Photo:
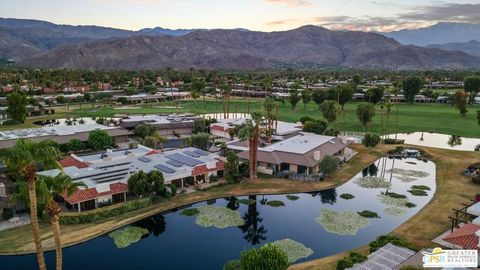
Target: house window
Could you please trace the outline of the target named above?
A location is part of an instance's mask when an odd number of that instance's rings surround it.
[[[113,204],[120,203],[125,201],[124,193],[120,193],[116,194],[113,194],[112,197],[112,202]]]
[[[304,174],[306,173],[308,168],[305,166],[298,165],[297,168],[297,173],[300,174]]]
[[[92,210],[96,208],[96,204],[94,199],[86,201],[80,203],[80,210],[83,211]]]

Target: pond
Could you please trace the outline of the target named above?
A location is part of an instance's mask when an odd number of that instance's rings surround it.
[[[82,118],[66,118],[50,119],[38,121],[33,122],[34,124],[46,127],[59,126],[59,127],[66,126],[72,126],[88,124],[101,123],[109,126],[116,125],[118,121],[121,118],[101,118],[103,117],[96,118],[92,118],[84,117]]]
[[[431,147],[445,149],[459,150],[468,151],[474,151],[477,145],[480,145],[480,138],[470,138],[436,133],[420,132],[414,132],[412,133],[398,133],[396,138],[405,140],[406,145],[407,144]],[[388,136],[391,138],[395,138],[395,134]]]
[[[75,269],[222,269],[225,262],[238,258],[241,251],[249,248],[284,239],[291,239],[306,246],[298,254],[296,263],[324,257],[367,244],[378,236],[390,232],[411,217],[429,202],[435,191],[435,164],[429,161],[420,161],[416,159],[397,159],[381,158],[361,172],[350,181],[336,188],[316,192],[284,195],[247,196],[224,198],[194,204],[184,209],[153,216],[116,231],[75,246],[64,249],[64,269]],[[31,269],[36,267],[35,255],[22,255],[20,256],[0,256],[1,269]],[[376,212],[380,218],[364,218],[356,213],[365,210]],[[47,268],[53,268],[55,257],[53,252],[46,252]],[[180,214],[186,209],[197,216],[188,216]]]

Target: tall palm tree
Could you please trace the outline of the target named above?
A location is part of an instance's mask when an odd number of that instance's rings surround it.
[[[260,112],[255,112],[251,114],[252,119],[248,119],[243,127],[239,130],[238,135],[241,139],[249,142],[249,175],[251,180],[257,179],[257,154],[259,142],[260,132],[260,125],[263,117]]]
[[[61,173],[54,177],[41,175],[37,177],[38,187],[38,194],[39,200],[43,202],[45,206],[45,209],[50,218],[55,242],[56,262],[56,270],[61,270],[63,257],[62,252],[61,234],[60,231],[59,216],[61,209],[55,199],[62,195],[65,196],[70,196],[81,187],[87,187],[83,182],[75,182],[68,176],[62,173]]]
[[[159,145],[161,150],[163,153],[164,148],[163,145],[166,140],[166,138],[165,137],[160,135],[156,129],[151,135],[146,138],[147,141],[147,139],[152,142],[153,142],[153,148],[156,149]]]
[[[24,139],[19,139],[13,147],[3,150],[0,154],[0,159],[10,168],[17,168],[19,173],[19,179],[28,182],[28,188],[30,211],[30,216],[33,236],[37,253],[37,259],[40,270],[45,270],[46,268],[38,220],[37,211],[36,182],[36,170],[46,170],[60,167],[57,161],[60,156],[60,152],[57,148],[52,146],[46,141],[39,142],[39,143]]]

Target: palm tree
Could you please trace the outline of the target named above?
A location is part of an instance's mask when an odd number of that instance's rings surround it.
[[[257,154],[259,142],[260,132],[260,123],[263,117],[260,112],[255,112],[251,114],[252,119],[248,119],[243,127],[239,131],[238,136],[243,140],[248,140],[249,144],[249,175],[251,180],[257,179]]]
[[[166,138],[162,136],[157,132],[159,131],[154,131],[151,135],[146,138],[147,141],[147,139],[152,142],[153,142],[153,148],[156,149],[159,145],[161,150],[163,153],[164,147],[163,149],[163,145],[166,140]]]
[[[54,177],[48,176],[38,176],[37,180],[38,184],[38,193],[37,195],[45,205],[45,210],[50,218],[53,233],[55,242],[56,262],[56,270],[62,270],[62,259],[63,261],[62,250],[61,235],[60,231],[59,216],[61,209],[55,199],[61,196],[71,196],[74,192],[78,190],[78,187],[87,187],[83,182],[75,182],[68,176],[62,173],[61,173]]]
[[[28,184],[28,188],[30,211],[30,216],[33,236],[37,253],[37,259],[40,270],[45,270],[46,266],[43,251],[37,213],[36,180],[36,170],[46,170],[60,167],[57,161],[60,156],[60,151],[46,141],[39,142],[39,143],[24,139],[19,139],[13,147],[3,150],[0,154],[0,159],[10,168],[14,167],[18,169],[20,180],[26,181]]]

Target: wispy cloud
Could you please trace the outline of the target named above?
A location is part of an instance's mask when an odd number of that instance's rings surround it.
[[[312,5],[312,2],[305,0],[262,0],[265,2],[276,4],[281,4],[286,5],[290,7],[300,7]]]
[[[436,6],[418,6],[410,7],[408,11],[384,17],[378,16],[371,16],[357,17],[341,15],[333,16],[322,16],[300,19],[297,18],[283,19],[267,22],[266,25],[270,27],[299,25],[306,24],[312,24],[325,27],[334,30],[369,31],[387,32],[402,29],[409,29],[429,26],[438,22],[453,22],[480,23],[480,4],[462,4],[449,3]]]
[[[449,3],[444,5],[436,6],[421,6],[413,8],[412,12],[401,14],[400,13],[399,18],[407,20],[428,21],[452,21],[457,22],[476,23],[480,23],[480,4],[463,4]]]

